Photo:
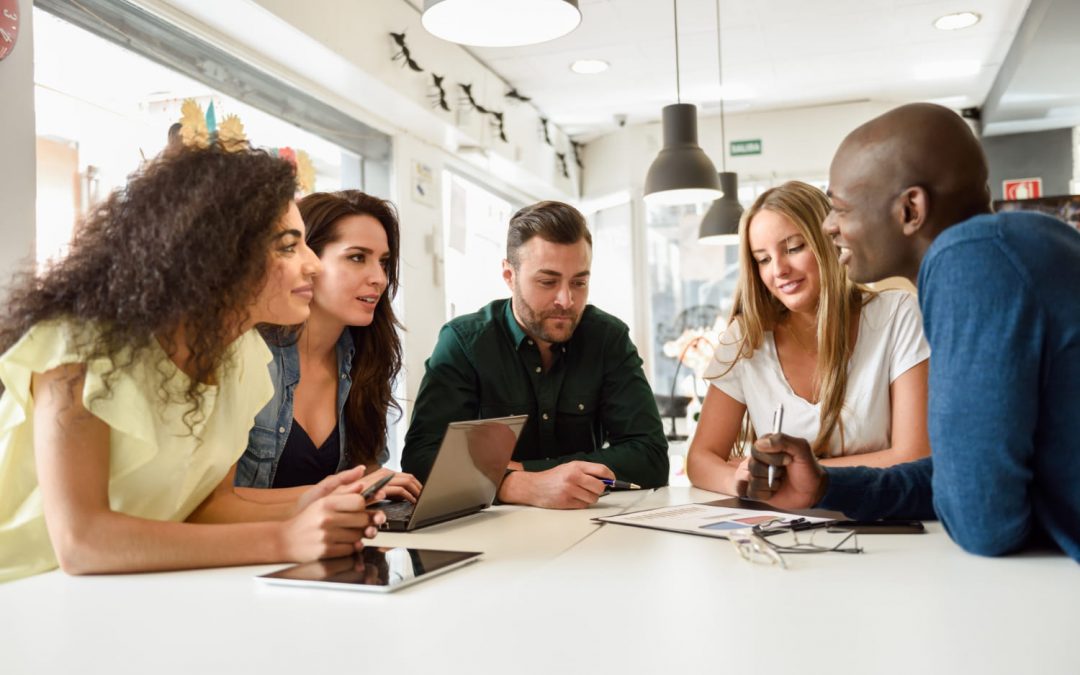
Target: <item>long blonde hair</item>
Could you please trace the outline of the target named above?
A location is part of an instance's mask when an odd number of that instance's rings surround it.
[[[767,210],[786,217],[793,223],[809,246],[818,264],[820,285],[817,319],[818,358],[815,371],[814,388],[821,407],[819,433],[811,445],[818,457],[826,453],[832,433],[839,427],[841,446],[845,442],[841,414],[846,392],[847,366],[852,350],[851,319],[861,306],[874,295],[872,291],[849,280],[832,243],[825,235],[822,225],[830,210],[828,199],[821,190],[800,181],[790,181],[763,193],[743,215],[739,230],[739,279],[729,322],[737,322],[741,330],[740,343],[735,358],[728,367],[728,372],[740,358],[749,358],[763,345],[766,331],[774,331],[790,312],[766,287],[759,276],[757,260],[752,256],[748,233],[751,221],[760,211]],[[736,454],[754,440],[755,435],[747,413],[736,446]]]

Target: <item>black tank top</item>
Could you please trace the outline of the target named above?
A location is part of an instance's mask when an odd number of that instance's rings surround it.
[[[295,419],[279,460],[272,487],[279,488],[312,485],[337,472],[340,459],[340,433],[337,425],[321,446],[317,449],[307,433]]]

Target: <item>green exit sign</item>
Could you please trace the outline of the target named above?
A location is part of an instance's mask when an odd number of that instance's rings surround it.
[[[732,141],[730,144],[730,154],[733,156],[758,155],[762,154],[762,143],[761,139],[753,139],[749,140]]]

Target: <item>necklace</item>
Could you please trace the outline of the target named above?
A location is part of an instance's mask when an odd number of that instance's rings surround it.
[[[815,349],[812,349],[807,346],[799,336],[796,330],[788,323],[783,324],[785,329],[804,353],[810,356],[816,356],[817,354],[816,335],[815,338]]]

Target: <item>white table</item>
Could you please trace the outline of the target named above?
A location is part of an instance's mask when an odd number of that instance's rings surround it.
[[[72,577],[56,572],[0,585],[0,673],[184,673],[443,672],[572,673],[614,669],[627,672],[847,672],[1080,673],[1080,568],[1066,557],[1044,553],[989,560],[966,554],[948,540],[938,523],[928,523],[928,535],[861,536],[864,555],[822,554],[789,558],[788,571],[744,562],[727,541],[590,522],[591,517],[626,510],[715,499],[715,494],[677,486],[656,492],[610,494],[592,509],[571,513],[508,506],[410,534],[380,534],[378,544],[485,551],[484,560],[390,595],[264,586],[251,578],[280,565],[143,575]]]

